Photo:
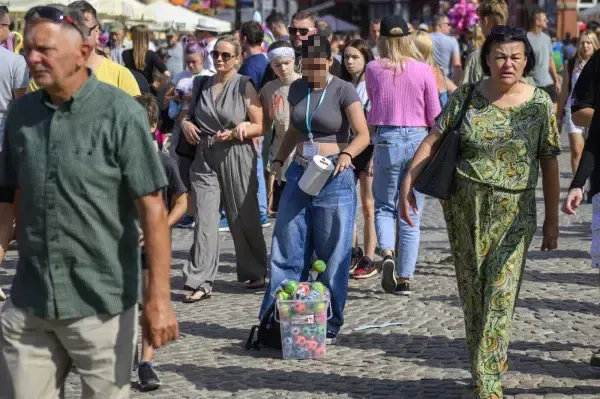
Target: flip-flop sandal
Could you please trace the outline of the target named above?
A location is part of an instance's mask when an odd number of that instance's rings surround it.
[[[247,289],[260,289],[265,287],[265,280],[251,280],[246,286]]]
[[[200,287],[192,292],[192,293],[183,300],[183,303],[194,303],[199,302],[203,300],[210,299],[212,295],[211,291],[207,291],[204,287]],[[199,291],[204,292],[202,296],[198,298],[192,298],[196,293],[201,292]]]

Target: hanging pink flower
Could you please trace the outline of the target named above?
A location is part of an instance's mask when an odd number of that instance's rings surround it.
[[[475,0],[460,0],[448,11],[449,23],[455,30],[462,31],[478,23],[479,19],[476,12],[478,4]]]

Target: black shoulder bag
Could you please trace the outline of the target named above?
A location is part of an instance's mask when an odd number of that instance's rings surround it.
[[[185,137],[182,128],[178,143],[176,144],[175,151],[176,154],[182,157],[193,159],[196,153],[196,145],[190,144]],[[210,76],[199,76],[194,79],[198,79],[198,89],[194,98],[194,101],[190,103],[190,107],[189,112],[191,117],[190,121],[196,125],[195,116],[195,109],[204,88]]]
[[[470,104],[475,85],[473,84],[470,88],[465,102],[462,104],[459,116],[453,127],[444,135],[441,143],[436,153],[433,158],[417,179],[414,189],[419,192],[441,200],[447,200],[452,191],[455,169],[459,153],[460,135],[460,129],[464,117]]]

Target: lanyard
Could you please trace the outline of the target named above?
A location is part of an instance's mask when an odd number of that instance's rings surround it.
[[[309,87],[307,90],[308,94],[307,99],[306,111],[305,120],[306,126],[308,133],[309,140],[313,143],[312,124],[312,120],[317,110],[321,105],[324,100],[326,93],[328,85],[331,79],[329,76],[328,80],[327,85],[324,89],[321,95],[320,99],[312,113],[309,112],[311,99],[311,90]]]

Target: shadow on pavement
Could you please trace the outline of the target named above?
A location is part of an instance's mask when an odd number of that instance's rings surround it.
[[[162,372],[173,372],[183,376],[196,386],[197,390],[220,391],[235,393],[251,390],[261,390],[268,389],[276,391],[301,392],[308,392],[313,395],[321,393],[329,395],[335,394],[346,395],[352,398],[378,397],[401,398],[436,397],[451,398],[462,398],[469,394],[470,389],[466,380],[433,379],[424,379],[409,381],[400,381],[392,379],[362,377],[356,376],[344,376],[332,373],[322,374],[319,370],[319,361],[302,361],[303,366],[315,372],[292,370],[281,370],[275,369],[267,370],[248,367],[228,366],[219,368],[209,367],[203,367],[196,364],[186,364],[182,365],[170,364],[157,365],[156,369]],[[299,365],[298,361],[281,361],[281,367],[287,364],[293,367]]]

